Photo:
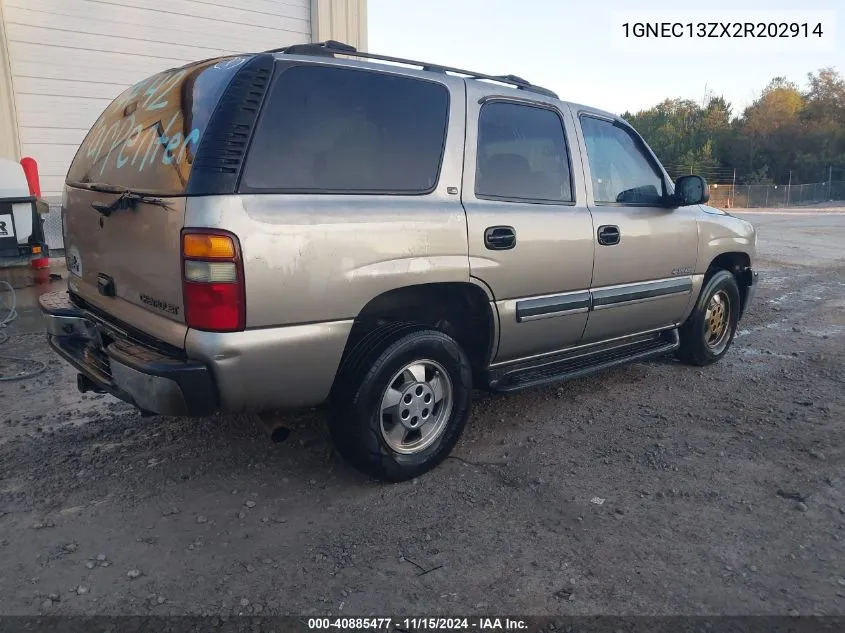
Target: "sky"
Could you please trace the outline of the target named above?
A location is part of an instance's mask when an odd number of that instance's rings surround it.
[[[764,21],[772,10],[802,9],[835,10],[836,50],[791,50],[773,53],[751,42],[741,51],[702,50],[622,52],[612,46],[611,12],[650,9],[675,10],[699,8],[679,0],[485,0],[368,0],[368,51],[459,67],[492,74],[514,74],[555,91],[563,99],[601,108],[618,114],[646,109],[666,98],[682,97],[701,102],[708,91],[723,96],[732,104],[735,117],[756,98],[772,77],[783,76],[804,88],[808,72],[832,65],[845,76],[845,2],[841,0],[707,0],[706,9],[720,20],[730,10],[756,10]]]

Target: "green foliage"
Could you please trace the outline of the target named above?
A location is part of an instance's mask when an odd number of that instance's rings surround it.
[[[845,81],[834,68],[822,68],[816,73],[809,73],[806,91],[782,77],[772,79],[757,99],[736,118],[732,117],[731,106],[720,96],[708,96],[702,104],[682,99],[668,99],[646,111],[622,114],[643,136],[673,176],[695,171],[713,182],[730,182],[735,168],[740,182],[751,184],[786,183],[792,171],[792,183],[826,181],[828,166],[845,168]]]
[[[768,166],[764,166],[747,175],[744,179],[744,184],[759,185],[772,185],[776,183],[768,176]]]

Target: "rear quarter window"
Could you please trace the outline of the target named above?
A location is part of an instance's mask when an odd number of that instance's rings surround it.
[[[247,160],[240,188],[242,192],[417,194],[430,193],[436,186],[443,156],[449,108],[449,90],[440,83],[370,71],[318,66],[295,66],[285,70],[277,77],[263,109]]]
[[[197,148],[211,116],[222,94],[237,71],[250,58],[245,56],[214,59],[159,73],[128,88],[107,107],[87,135],[74,158],[67,176],[67,183],[99,183],[163,195],[181,195],[185,190]]]

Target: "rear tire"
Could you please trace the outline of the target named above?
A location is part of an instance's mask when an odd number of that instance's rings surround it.
[[[720,270],[708,277],[690,316],[679,329],[680,347],[677,352],[677,357],[684,363],[699,366],[711,364],[722,358],[731,346],[736,332],[741,304],[739,290],[735,277],[728,271]]]
[[[447,457],[462,434],[469,415],[472,385],[472,372],[468,358],[457,342],[443,332],[406,325],[392,325],[367,337],[344,364],[338,377],[331,404],[329,428],[336,450],[354,467],[378,479],[396,482],[419,476],[433,468]]]

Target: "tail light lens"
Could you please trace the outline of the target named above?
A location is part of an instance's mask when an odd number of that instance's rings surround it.
[[[192,329],[221,332],[238,331],[245,329],[245,302],[242,260],[238,241],[234,235],[224,231],[189,229],[182,232],[183,289],[186,323]]]

